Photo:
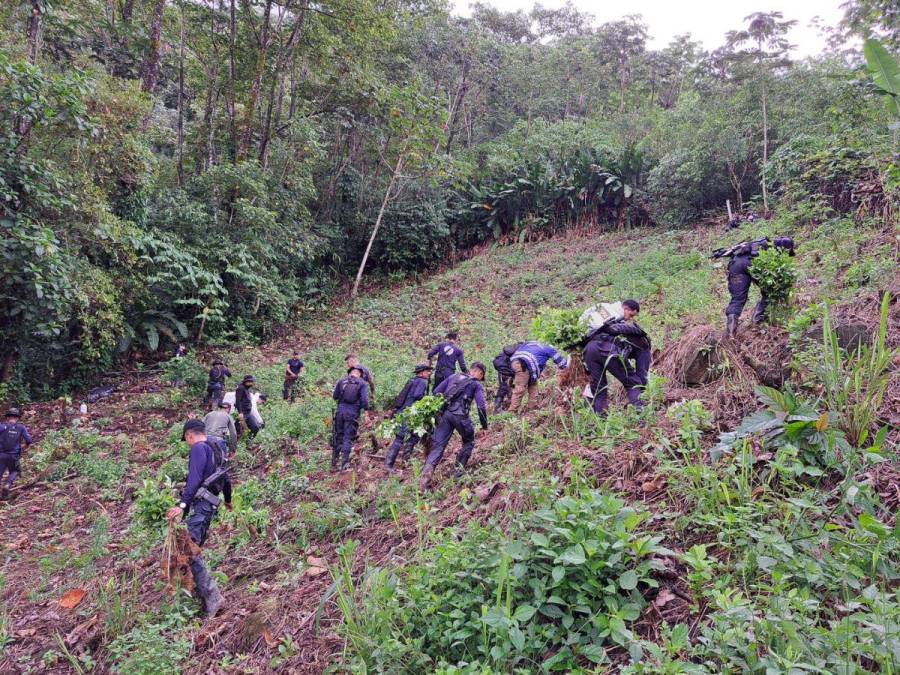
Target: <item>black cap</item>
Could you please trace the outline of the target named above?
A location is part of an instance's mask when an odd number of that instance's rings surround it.
[[[212,363],[213,366],[220,365],[224,365],[223,361],[220,359],[214,359]]]
[[[221,408],[231,408],[232,404],[229,402],[223,400],[219,402],[218,407]]]
[[[12,417],[21,418],[21,409],[14,407],[10,407],[5,415],[8,417]]]
[[[248,382],[255,383],[255,380],[256,381],[254,376],[248,374],[247,376],[246,374],[242,380],[242,383],[246,383]]]
[[[787,249],[790,256],[795,256],[795,244],[793,238],[788,236],[777,237],[774,241],[774,245],[776,248]]]
[[[196,431],[205,432],[205,426],[202,420],[196,419],[189,419],[184,423],[182,436],[182,440],[184,440],[187,432],[192,431]]]
[[[361,376],[363,373],[363,371],[361,367],[357,366],[352,366],[347,369],[348,376],[351,372],[356,371],[360,373]]]
[[[458,332],[454,330],[450,330],[446,335],[446,338],[450,340],[454,340],[458,339]]]
[[[432,371],[433,369],[431,365],[426,363],[421,363],[416,365],[414,370],[415,374],[419,374],[426,371]]]

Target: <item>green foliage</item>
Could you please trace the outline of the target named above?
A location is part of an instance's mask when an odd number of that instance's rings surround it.
[[[657,586],[651,575],[661,564],[652,556],[666,554],[657,537],[639,534],[635,531],[646,515],[626,507],[621,499],[588,491],[580,496],[558,498],[545,508],[519,519],[510,536],[491,529],[471,527],[460,541],[451,539],[438,545],[419,566],[410,568],[402,578],[389,581],[383,573],[373,572],[374,590],[367,594],[350,590],[354,603],[344,600],[345,617],[352,613],[356,627],[365,625],[368,632],[354,631],[355,655],[372,667],[396,658],[401,663],[420,662],[425,653],[432,667],[476,663],[499,670],[538,664],[549,670],[573,669],[580,658],[599,664],[607,661],[604,645],[616,644],[628,647],[636,640],[627,625],[638,617],[644,604],[640,589]]]
[[[203,365],[191,354],[181,357],[174,357],[163,364],[163,371],[165,380],[179,387],[185,387],[189,393],[195,396],[202,396],[205,390],[207,379],[207,372]]]
[[[888,105],[896,118],[900,119],[900,65],[895,57],[891,55],[883,45],[877,39],[871,38],[864,43],[864,52],[869,72],[877,88],[887,99]]]
[[[420,438],[425,436],[432,431],[439,417],[445,406],[445,400],[443,396],[439,395],[427,395],[396,415],[380,424],[377,431],[383,438],[390,439],[396,435],[401,427],[406,427],[414,434]]]
[[[172,605],[165,606],[156,613],[146,613],[139,618],[136,625],[127,632],[115,638],[109,645],[108,650],[113,659],[112,672],[132,675],[163,675],[182,673],[182,663],[187,657],[191,648],[191,642],[187,637],[193,613],[191,597],[177,597]]]
[[[170,478],[166,477],[162,485],[153,480],[145,479],[136,494],[133,516],[133,521],[138,531],[151,534],[155,539],[159,539],[167,526],[166,512],[177,503],[172,493],[174,486]]]
[[[587,333],[587,326],[581,319],[581,312],[575,309],[558,309],[548,308],[539,313],[531,322],[531,338],[563,349],[573,349]]]
[[[751,276],[760,288],[761,292],[767,296],[775,308],[787,305],[790,301],[796,279],[796,272],[792,257],[786,252],[775,247],[770,247],[759,252],[750,265],[749,272]]]

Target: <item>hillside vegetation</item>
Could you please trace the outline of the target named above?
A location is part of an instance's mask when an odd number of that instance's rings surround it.
[[[343,373],[343,353],[355,349],[377,376],[379,410],[389,405],[415,363],[447,326],[458,326],[469,357],[488,361],[504,344],[527,335],[532,318],[546,306],[579,308],[600,299],[636,296],[643,300],[642,322],[665,353],[694,327],[721,323],[725,271],[710,264],[709,250],[749,235],[706,228],[610,235],[581,231],[543,242],[492,249],[422,283],[394,285],[306,323],[282,343],[224,353],[235,372],[255,372],[263,391],[277,394],[287,351],[300,344],[308,367],[300,401],[293,407],[278,400],[265,408],[266,429],[238,450],[236,510],[220,513],[205,552],[229,601],[221,615],[201,623],[189,595],[166,590],[158,565],[164,533],[162,514],[186,472],[186,449],[180,439],[181,421],[198,411],[203,371],[186,358],[166,376],[136,375],[94,406],[82,425],[46,433],[26,463],[28,475],[45,477],[2,511],[7,538],[3,594],[4,668],[24,672],[321,672],[325,671],[442,672],[572,671],[689,672],[890,671],[898,661],[896,430],[850,447],[843,432],[846,410],[829,406],[819,342],[800,342],[824,299],[831,299],[833,315],[876,328],[882,291],[889,290],[890,344],[897,344],[898,306],[894,232],[838,221],[803,229],[783,220],[764,224],[772,232],[790,231],[800,243],[797,285],[805,307],[785,327],[746,328],[738,341],[749,351],[759,342],[793,348],[794,380],[782,393],[753,398],[754,379],[727,365],[712,384],[690,389],[654,376],[642,422],[618,401],[607,419],[599,419],[551,377],[542,385],[543,407],[522,419],[502,413],[479,439],[469,475],[457,481],[444,461],[433,494],[416,491],[417,458],[402,478],[388,477],[361,435],[362,451],[353,474],[327,474],[331,384]],[[783,433],[769,441],[758,435],[709,461],[718,431],[734,429],[732,398],[743,417],[757,409],[789,412]],[[873,429],[895,418],[900,392],[895,372]],[[60,598],[73,588],[87,591],[75,610],[60,608]],[[35,417],[38,425],[56,426],[52,405]]]

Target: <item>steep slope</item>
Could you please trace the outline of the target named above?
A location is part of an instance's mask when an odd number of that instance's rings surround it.
[[[379,457],[360,454],[355,473],[336,476],[326,473],[330,386],[342,373],[344,353],[355,350],[376,375],[378,409],[387,406],[429,346],[449,327],[459,328],[468,359],[489,362],[504,344],[526,337],[532,317],[543,307],[582,307],[596,300],[635,297],[642,302],[641,320],[661,352],[663,370],[691,328],[721,326],[725,294],[724,270],[711,265],[706,254],[717,246],[789,227],[782,221],[726,234],[705,227],[675,231],[643,230],[610,234],[581,230],[547,241],[490,250],[419,284],[398,284],[309,320],[280,344],[220,350],[235,374],[254,373],[272,400],[263,410],[267,425],[261,435],[238,451],[236,510],[219,516],[205,554],[221,579],[229,604],[219,616],[200,624],[189,598],[166,591],[158,566],[163,529],[139,521],[184,478],[186,452],[179,440],[181,420],[199,412],[196,388],[173,388],[158,374],[135,374],[90,410],[79,426],[58,432],[57,404],[34,406],[26,421],[40,431],[41,443],[29,453],[16,502],[0,506],[0,523],[7,534],[0,620],[3,672],[109,672],[318,672],[373,661],[380,642],[364,584],[333,583],[362,578],[368,568],[429,570],[431,552],[490,522],[512,527],[527,513],[562,495],[580,499],[594,486],[622,494],[632,509],[647,510],[641,532],[657,533],[670,553],[658,553],[654,585],[630,586],[646,603],[628,622],[630,638],[609,639],[600,653],[574,649],[577,663],[608,661],[620,667],[648,644],[669,645],[671,660],[687,651],[664,625],[685,624],[691,642],[701,644],[708,625],[723,631],[721,613],[758,612],[746,595],[767,595],[743,566],[742,552],[758,545],[756,573],[775,557],[751,536],[774,523],[805,532],[822,518],[810,495],[835,491],[835,467],[826,467],[816,483],[800,469],[791,485],[782,473],[760,470],[761,449],[750,466],[729,464],[723,475],[701,459],[719,431],[730,430],[757,406],[753,377],[724,365],[715,381],[698,389],[654,379],[651,410],[642,425],[631,411],[616,410],[604,421],[592,418],[548,377],[542,389],[545,405],[524,420],[501,414],[478,440],[470,475],[456,482],[449,469],[458,441],[449,450],[432,495],[420,495],[410,469],[402,479],[385,477]],[[827,299],[856,310],[856,323],[877,325],[870,298],[892,287],[891,340],[897,344],[896,233],[846,226],[794,232],[800,244],[797,307]],[[896,448],[887,448],[865,492],[868,510],[888,521],[897,474]],[[784,328],[743,329],[740,348],[763,359],[806,328],[806,320]],[[283,362],[293,348],[301,349],[308,368],[301,398],[293,408],[279,400]],[[440,667],[428,645],[418,646],[390,669],[424,672]],[[713,570],[729,574],[744,570],[743,600],[716,585]],[[847,658],[874,669],[881,649],[897,649],[887,637],[879,646]],[[722,669],[739,668],[740,660],[724,650],[702,656]],[[834,587],[813,584],[812,598],[830,607],[838,595]],[[875,567],[861,586],[889,587],[895,581]],[[64,592],[81,588],[87,593],[74,610],[59,606]],[[743,470],[748,492],[715,487]],[[878,542],[847,534],[863,559]],[[896,598],[879,615],[889,624],[897,618]],[[895,372],[884,410],[899,401]],[[494,655],[493,667],[506,671],[515,659]],[[667,406],[685,397],[701,401],[692,408]],[[760,652],[779,652],[774,638]],[[409,635],[398,621],[396,639]],[[860,626],[860,643],[873,637]],[[884,543],[880,555],[897,554]],[[753,504],[732,505],[752,495]],[[798,569],[807,563],[797,549]],[[516,664],[532,671],[535,661]]]

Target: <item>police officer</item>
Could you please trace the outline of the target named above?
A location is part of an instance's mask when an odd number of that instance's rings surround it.
[[[341,461],[341,471],[350,471],[350,455],[353,443],[357,435],[358,431],[361,412],[369,409],[369,385],[363,378],[363,372],[359,366],[349,367],[347,376],[338,381],[333,392],[333,398],[337,403],[337,408],[334,419],[331,467],[332,471],[337,470],[339,456]]]
[[[375,387],[374,378],[370,370],[361,363],[359,357],[353,353],[349,353],[345,358],[345,363],[348,369],[352,368],[356,368],[360,371],[362,379],[367,383],[370,395],[374,398],[375,392]]]
[[[727,268],[727,279],[730,301],[725,310],[727,338],[735,337],[739,318],[747,302],[751,284],[754,283],[749,271],[753,259],[762,251],[769,247],[768,237],[758,240],[742,242],[724,251],[720,249],[714,257],[728,256],[729,260]],[[766,319],[768,298],[762,293],[761,298],[755,307],[752,322],[757,325]],[[792,237],[777,237],[774,242],[774,246],[788,252],[790,256],[795,256],[795,245]]]
[[[520,344],[511,357],[511,367],[514,373],[512,399],[510,405],[510,410],[518,413],[527,392],[528,402],[526,410],[530,410],[537,406],[538,381],[549,361],[553,360],[562,371],[568,367],[568,360],[555,348],[549,345],[534,341],[529,341]]]
[[[231,510],[231,484],[227,471],[226,459],[214,442],[208,442],[203,421],[192,418],[183,425],[183,439],[189,447],[188,477],[178,505],[171,508],[167,513],[167,519],[176,522],[185,516],[188,533],[196,544],[201,547],[205,544],[211,522],[216,514],[219,503],[224,499],[226,509]],[[225,600],[199,554],[191,561],[190,566],[197,592],[204,604],[204,612],[207,617],[215,616]]]
[[[235,452],[237,448],[238,436],[231,413],[231,403],[223,401],[219,404],[219,408],[208,413],[203,419],[205,430],[207,437],[212,437],[222,439],[225,441],[231,453]]]
[[[251,391],[255,383],[255,376],[249,375],[245,375],[240,385],[235,389],[235,408],[238,414],[239,421],[249,429],[251,439],[255,436],[261,428],[253,414],[253,400],[251,395]]]
[[[395,401],[395,406],[391,416],[393,417],[423,398],[427,392],[432,369],[431,364],[418,364],[414,371],[414,377],[409,380]],[[408,462],[412,454],[415,445],[420,439],[414,432],[403,425],[398,431],[386,457],[385,467],[388,471],[392,471],[399,452],[403,447],[403,461]]]
[[[226,378],[231,377],[231,372],[220,359],[215,359],[208,375],[207,395],[206,398],[210,405],[211,410],[217,409],[225,393],[225,382]]]
[[[434,431],[432,449],[427,458],[422,472],[419,488],[424,491],[429,488],[436,467],[441,460],[454,431],[458,431],[462,441],[462,446],[456,459],[457,467],[455,475],[459,477],[463,475],[465,468],[474,448],[475,433],[470,416],[470,409],[473,399],[476,405],[482,429],[488,429],[488,419],[484,395],[483,382],[486,369],[482,363],[474,362],[471,368],[471,375],[459,373],[450,376],[434,389],[434,394],[442,394],[446,401],[446,407]]]
[[[300,376],[305,368],[304,362],[299,357],[299,352],[295,351],[291,359],[288,359],[284,375],[283,400],[290,400],[291,404],[296,400],[297,388]]]
[[[613,317],[587,336],[583,354],[585,366],[590,375],[593,398],[593,410],[598,414],[605,414],[608,407],[608,386],[607,373],[611,374],[619,380],[625,388],[629,402],[640,410],[644,406],[640,396],[639,381],[635,376],[630,375],[626,367],[626,361],[630,357],[631,347],[625,338],[636,338],[646,336],[645,332],[636,324],[625,318]],[[639,311],[639,304],[633,300],[625,300],[623,304],[624,315],[633,318]]]
[[[437,357],[437,363],[435,368],[433,385],[436,389],[442,381],[454,373],[458,363],[461,373],[469,373],[464,358],[464,351],[456,343],[458,339],[458,332],[451,331],[446,334],[446,340],[439,343],[428,352],[427,357],[430,363]]]
[[[514,377],[515,373],[512,368],[511,359],[512,355],[517,351],[521,343],[516,343],[503,348],[501,352],[493,361],[493,366],[497,372],[498,376],[498,387],[494,403],[494,414],[498,413],[505,408],[511,395]]]
[[[652,346],[649,336],[641,329],[641,334],[623,335],[622,338],[629,348],[628,360],[626,360],[626,369],[631,377],[636,380],[638,385],[646,389],[649,379],[649,370],[652,358]],[[623,320],[630,323],[639,328],[636,318],[640,310],[639,302],[629,299],[622,302],[623,314]]]
[[[2,489],[0,495],[4,500],[8,497],[13,485],[20,474],[20,462],[21,452],[32,444],[33,440],[26,426],[20,422],[21,414],[20,409],[13,407],[6,412],[5,422],[0,424],[0,482],[6,477],[6,481],[2,483]]]

